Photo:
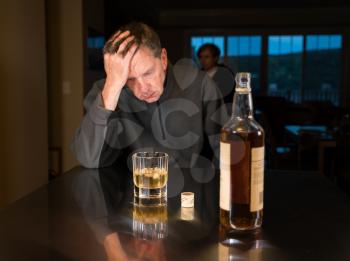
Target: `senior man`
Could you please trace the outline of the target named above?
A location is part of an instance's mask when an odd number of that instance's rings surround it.
[[[181,167],[193,167],[206,161],[211,161],[216,158],[219,148],[219,134],[221,126],[226,120],[227,114],[221,110],[223,102],[215,83],[204,73],[195,69],[187,63],[180,63],[174,66],[169,63],[166,50],[161,47],[159,36],[151,27],[143,23],[131,23],[121,27],[106,43],[104,49],[104,63],[106,78],[95,83],[93,87],[85,99],[84,104],[87,112],[73,140],[72,147],[77,159],[83,166],[93,168],[109,166],[116,162],[125,163],[134,151],[148,150],[168,152],[170,159],[170,164],[176,164]]]

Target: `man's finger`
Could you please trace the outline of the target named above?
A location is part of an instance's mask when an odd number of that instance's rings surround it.
[[[108,40],[107,43],[113,44],[117,37],[121,34],[120,30],[119,30],[111,36]]]
[[[117,36],[114,40],[114,43],[118,42],[120,39],[127,37],[130,33],[131,32],[127,30],[127,31],[122,32],[119,34]]]
[[[115,42],[113,41],[120,35],[121,31],[119,29],[115,34],[114,33],[112,37],[109,37],[111,38],[107,41]]]
[[[139,46],[135,43],[131,42],[132,45],[131,46],[128,50],[124,57],[126,58],[124,59],[130,60],[132,58]]]
[[[124,40],[123,41],[119,46],[118,53],[121,53],[123,57],[124,57],[130,48],[131,46],[135,41],[135,37],[131,35],[131,36],[128,37]]]
[[[115,33],[108,39],[103,48],[103,54],[110,53],[110,54],[114,53],[114,48],[113,44],[115,40],[120,34],[121,33],[119,29],[116,33]]]
[[[114,35],[116,36],[111,37],[110,40],[108,40],[103,49],[103,54],[108,53],[112,54],[118,51],[119,47],[119,45],[123,42],[123,38],[126,38],[130,33],[129,31],[125,31],[121,33],[119,31]]]
[[[119,43],[120,42],[122,42],[122,40],[128,37],[130,33],[129,31],[125,31],[121,33],[114,39],[113,44],[115,45]]]
[[[124,56],[123,49],[122,51],[120,47],[130,36],[126,36],[126,37],[119,39],[119,41],[115,42],[114,47],[114,49],[116,53],[120,51],[123,55]],[[124,49],[126,47],[122,48]]]

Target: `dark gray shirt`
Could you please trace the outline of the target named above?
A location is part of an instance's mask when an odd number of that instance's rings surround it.
[[[214,81],[206,74],[187,65],[168,65],[164,91],[159,100],[153,103],[147,103],[136,98],[127,86],[123,88],[115,111],[110,111],[103,108],[102,103],[101,91],[104,85],[104,80],[97,81],[83,102],[87,112],[82,121],[81,125],[77,131],[72,144],[73,152],[80,163],[86,167],[93,168],[109,166],[118,161],[122,163],[128,162],[130,165],[130,157],[136,151],[160,151],[167,152],[170,157],[170,164],[177,164],[181,167],[190,167],[209,164],[208,160],[214,160],[217,164],[219,151],[219,134],[221,127],[228,118],[227,113],[220,94]]]

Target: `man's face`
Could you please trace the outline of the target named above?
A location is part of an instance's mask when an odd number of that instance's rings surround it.
[[[166,74],[167,62],[167,57],[166,50],[163,48],[161,52],[161,58],[155,57],[151,50],[147,47],[141,46],[137,52],[136,52],[131,61],[129,74],[127,82],[128,86],[136,97],[140,100],[146,101],[148,103],[156,102],[160,97],[163,92],[164,88],[164,83]]]
[[[209,49],[205,49],[199,53],[199,59],[201,63],[202,67],[205,71],[207,71],[211,69],[216,65],[217,61],[217,57],[214,57],[212,53],[211,53]]]

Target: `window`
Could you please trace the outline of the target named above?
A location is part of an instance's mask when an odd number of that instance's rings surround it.
[[[227,35],[203,36],[195,36],[191,37],[192,57],[198,62],[196,55],[198,48],[205,43],[212,43],[217,45],[221,51],[221,62],[225,63],[235,73],[242,71],[247,71],[252,73],[252,88],[254,93],[283,97],[293,102],[300,103],[304,101],[330,101],[335,105],[339,105],[341,83],[342,75],[342,64],[341,55],[343,48],[342,44],[343,40],[341,34],[310,34],[288,35],[270,35],[266,36],[256,35]],[[262,57],[266,55],[267,59],[267,74],[262,77],[261,73]],[[266,86],[261,86],[262,78],[267,80]],[[261,46],[266,43],[266,50]]]
[[[339,105],[339,94],[341,74],[341,59],[342,37],[341,35],[306,35],[306,48],[305,71],[305,76],[303,96],[304,100],[326,100],[331,101],[334,105]]]
[[[208,43],[212,43],[218,46],[220,50],[221,56],[221,62],[225,63],[235,73],[242,71],[247,71],[252,73],[252,88],[254,93],[260,90],[260,74],[261,52],[262,52],[261,48],[262,36],[192,36],[191,39],[191,50],[192,58],[199,64],[197,57],[197,52],[201,45]]]
[[[292,36],[290,35],[276,35],[268,37],[268,85],[267,94],[270,96],[279,96],[284,97],[295,102],[301,102],[302,71],[302,62],[303,40],[303,36],[299,35]]]
[[[105,40],[103,36],[96,36],[94,37],[88,37],[87,40],[87,48],[91,48],[102,49],[105,43]]]
[[[210,43],[215,44],[220,50],[220,55],[222,58],[225,54],[224,37],[225,36],[195,36],[191,37],[191,55],[193,60],[197,61],[198,64],[197,52],[201,45],[202,46],[203,44]]]
[[[87,44],[87,59],[88,69],[91,70],[103,71],[104,66],[103,65],[103,60],[102,49],[105,43],[105,37],[90,30],[88,31]]]
[[[252,76],[252,88],[253,92],[258,92],[260,89],[260,81],[261,47],[261,36],[227,36],[227,64],[235,73],[240,72],[251,72]]]

